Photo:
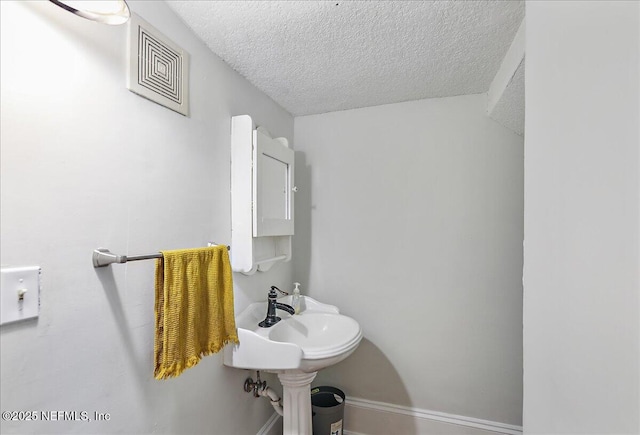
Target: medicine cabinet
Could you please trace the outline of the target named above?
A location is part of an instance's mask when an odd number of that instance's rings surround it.
[[[261,126],[257,128],[249,115],[232,116],[231,185],[232,237],[231,264],[234,271],[246,274],[269,270],[276,261],[290,261],[292,237],[294,233],[294,194],[297,189],[294,185],[294,151],[290,148],[286,138],[272,138],[267,129]]]

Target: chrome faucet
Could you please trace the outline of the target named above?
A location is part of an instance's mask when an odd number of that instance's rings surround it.
[[[276,301],[277,295],[276,290],[284,295],[288,295],[288,293],[279,289],[275,286],[271,286],[268,296],[268,302],[266,318],[258,324],[261,327],[270,327],[274,325],[282,319],[276,315],[276,309],[280,309],[288,312],[289,314],[294,315],[295,312],[293,307],[289,305],[277,302]]]

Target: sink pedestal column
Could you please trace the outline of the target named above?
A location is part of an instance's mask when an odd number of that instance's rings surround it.
[[[310,391],[310,384],[316,376],[318,372],[307,373],[296,371],[287,371],[277,375],[283,387],[283,435],[312,435],[312,413]]]

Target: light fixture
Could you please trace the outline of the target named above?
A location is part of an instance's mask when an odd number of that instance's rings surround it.
[[[66,10],[84,18],[94,21],[112,25],[124,24],[130,17],[130,13],[129,8],[125,0],[116,0],[104,1],[106,0],[76,1],[49,0],[49,1]]]

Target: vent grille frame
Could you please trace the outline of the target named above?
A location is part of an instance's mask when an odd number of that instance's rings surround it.
[[[150,24],[136,14],[132,14],[129,24],[129,73],[127,79],[127,89],[143,97],[185,116],[189,117],[189,53],[176,44]]]

